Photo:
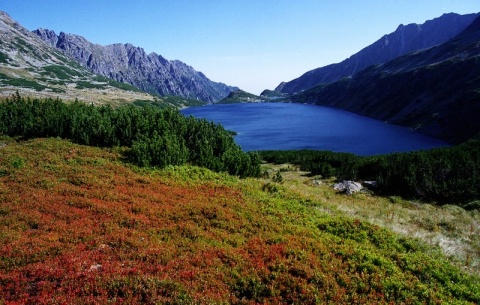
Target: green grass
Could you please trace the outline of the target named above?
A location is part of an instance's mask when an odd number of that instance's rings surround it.
[[[480,277],[480,210],[466,210],[460,207],[452,205],[436,206],[415,201],[407,200],[398,196],[377,196],[369,192],[358,193],[351,196],[336,193],[333,189],[334,179],[327,179],[317,176],[311,176],[309,172],[299,171],[299,166],[282,164],[265,164],[262,172],[270,174],[263,179],[267,189],[278,189],[279,184],[272,184],[275,172],[281,172],[282,178],[281,188],[295,193],[301,197],[317,203],[316,207],[325,213],[333,215],[345,215],[369,222],[396,232],[400,235],[414,237],[429,245],[440,248],[444,254],[448,256],[450,263]]]

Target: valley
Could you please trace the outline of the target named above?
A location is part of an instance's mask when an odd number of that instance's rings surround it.
[[[0,10],[0,304],[434,304],[480,304],[480,52],[480,14],[446,14],[422,24],[399,25],[396,30],[338,64],[317,68],[257,96],[235,86],[213,81],[181,60],[171,60],[130,43],[96,44],[79,35],[45,29],[29,30]],[[426,146],[370,153],[331,152],[330,144],[354,144],[372,151],[383,145],[390,148],[402,141],[401,133],[383,134],[378,127],[361,128],[351,122],[341,123],[337,116],[317,113],[320,105],[346,110],[352,117],[358,114],[378,120],[375,124],[397,124],[444,141],[426,141]],[[267,138],[255,137],[257,142],[295,143],[296,147],[276,147],[269,151],[263,146],[243,149],[235,140],[249,133],[185,114],[192,106],[223,107],[238,116],[232,122],[248,121],[247,111],[258,124],[250,129],[263,132]],[[347,180],[370,183],[376,187],[348,195],[334,189],[333,184]],[[313,140],[310,146],[303,136],[339,128],[342,123],[346,133]],[[379,134],[378,146],[369,138],[347,137],[355,131],[367,134]],[[285,150],[310,148],[316,142],[325,142],[327,148],[311,150]],[[271,128],[260,113],[281,124]],[[306,104],[301,115],[291,103]],[[302,115],[314,117],[310,126]],[[279,119],[264,109],[275,109]],[[288,140],[284,130],[295,131]]]

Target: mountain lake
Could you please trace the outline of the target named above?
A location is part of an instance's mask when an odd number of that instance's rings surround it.
[[[202,118],[222,124],[226,129],[238,133],[234,138],[244,151],[271,150],[300,150],[304,149],[317,150],[326,150],[336,152],[347,152],[364,156],[429,149],[450,146],[446,142],[420,134],[410,128],[389,124],[342,110],[322,106],[290,103],[240,103],[236,104],[218,104],[187,108],[180,111],[185,115]]]

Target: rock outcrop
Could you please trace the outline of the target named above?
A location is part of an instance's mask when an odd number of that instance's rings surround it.
[[[343,192],[348,195],[352,195],[354,193],[361,191],[363,188],[361,184],[357,182],[353,181],[344,181],[334,185],[334,190],[341,192]]]
[[[33,32],[54,47],[60,50],[68,57],[74,60],[94,73],[110,78],[117,81],[130,84],[146,92],[163,96],[172,95],[208,102],[216,102],[226,97],[233,90],[238,89],[224,84],[211,81],[205,75],[182,62],[177,60],[170,61],[155,53],[146,54],[145,49],[128,44],[115,44],[104,46],[92,43],[81,36],[61,32],[57,35],[54,31],[43,29],[38,29]]]

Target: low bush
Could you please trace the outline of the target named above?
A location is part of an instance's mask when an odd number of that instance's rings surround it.
[[[263,151],[259,152],[261,158],[268,162],[280,163],[292,163],[300,165],[302,170],[309,171],[314,175],[320,175],[324,178],[335,177],[340,180],[375,180],[378,184],[378,191],[382,194],[389,196],[399,196],[410,199],[416,199],[443,204],[451,203],[472,208],[477,205],[470,203],[480,198],[480,142],[472,141],[457,146],[423,151],[390,154],[368,157],[363,157],[345,153],[336,153],[324,151]]]
[[[132,148],[127,154],[131,161],[143,166],[162,167],[169,165],[179,165],[187,163],[205,167],[218,172],[224,171],[243,177],[260,175],[259,157],[254,153],[244,153],[231,136],[222,126],[211,122],[183,116],[178,110],[170,108],[162,110],[149,107],[141,108],[133,106],[127,106],[115,109],[108,106],[95,107],[77,101],[67,104],[58,99],[33,100],[24,98],[17,94],[0,105],[0,134],[25,138],[46,137],[59,137],[72,140],[77,143],[103,147],[124,146]]]

